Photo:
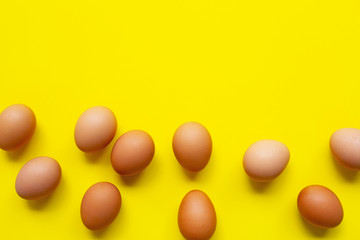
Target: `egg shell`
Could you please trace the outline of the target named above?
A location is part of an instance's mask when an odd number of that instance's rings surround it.
[[[7,151],[16,150],[26,144],[30,140],[34,133],[36,126],[36,118],[34,113],[28,106],[21,104],[16,104],[8,107],[0,114],[0,148]]]
[[[183,168],[193,172],[197,172],[203,169],[208,163],[210,159],[212,151],[212,140],[210,135],[208,131],[204,126],[199,123],[195,122],[188,122],[183,124],[175,131],[172,144],[174,153],[176,158]]]
[[[260,140],[251,145],[246,151],[243,158],[243,166],[245,171],[249,177],[256,181],[263,182],[272,180],[282,173],[289,161],[290,157],[290,153],[286,145],[278,141],[274,140]]]
[[[186,194],[181,203],[178,214],[178,225],[181,233],[186,239],[190,240],[203,240],[210,239],[214,233],[216,229],[217,220],[216,215],[215,209],[209,197],[203,192],[199,190],[192,190]]]
[[[333,155],[336,160],[343,166],[349,169],[354,170],[360,170],[360,129],[352,128],[345,128],[337,130],[333,133],[330,139],[330,148]]]
[[[116,218],[120,210],[122,201],[121,195],[119,191],[116,186],[111,183],[107,182],[100,182],[91,186],[86,192],[83,197],[81,204],[81,218],[83,223],[88,229],[93,230],[100,230],[105,228],[113,222]]]
[[[115,116],[113,112],[109,109],[103,106],[96,106],[86,110],[79,118],[76,124],[75,131],[75,140],[77,147],[81,150],[85,152],[96,152],[104,148],[111,142],[114,137],[116,133],[117,127],[117,121]]]
[[[17,176],[15,186],[17,194],[22,198],[31,200],[36,199],[44,198],[51,194],[57,187],[61,179],[62,172],[59,163],[54,159],[46,156],[42,156],[33,159],[29,161],[22,167]]]
[[[321,228],[332,228],[338,226],[342,222],[343,218],[343,208],[341,203],[337,196],[329,189],[323,186],[319,185],[311,185],[306,187],[300,192],[298,196],[297,203],[299,211],[303,218],[311,224]]]
[[[127,132],[120,136],[114,145],[111,155],[111,162],[113,167],[116,172],[122,175],[128,176],[136,174],[144,170],[151,162],[153,158],[155,152],[155,148],[154,143],[150,135],[144,131],[140,130],[133,130]]]

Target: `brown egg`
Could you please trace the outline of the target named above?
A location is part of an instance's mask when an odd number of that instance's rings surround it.
[[[360,129],[352,128],[344,128],[338,130],[333,133],[330,139],[330,148],[334,157],[340,164],[349,169],[354,170],[360,170]]]
[[[202,170],[207,164],[211,156],[212,150],[212,141],[211,137],[209,133],[205,127],[199,123],[195,122],[188,122],[183,124],[176,130],[174,135],[172,144],[174,153],[179,163],[186,169],[190,171],[195,172]]]
[[[61,179],[62,172],[59,163],[55,159],[48,157],[42,156],[33,159],[29,161],[22,167],[17,176],[15,186],[17,194],[21,197],[25,199],[37,199],[44,198],[51,194],[57,187]]]
[[[75,131],[75,142],[79,149],[85,152],[95,152],[101,150],[107,146],[111,142],[114,137],[116,133],[117,127],[117,122],[115,116],[111,110],[103,106],[96,106],[86,110],[79,118],[76,124]]]
[[[133,130],[127,132],[120,136],[114,145],[111,155],[111,162],[113,167],[116,172],[122,175],[128,175],[126,176],[137,174],[143,170],[149,165],[152,160],[154,155],[155,149],[154,143],[150,135],[145,132],[141,130]]]
[[[343,209],[340,201],[336,195],[329,189],[323,186],[317,185],[312,185],[307,187],[306,187],[299,193],[297,201],[298,208],[300,213],[306,221],[318,227],[325,228],[331,228],[335,227],[341,223],[343,218]]]
[[[256,181],[262,182],[269,181],[277,177],[284,170],[287,165],[289,161],[290,155],[288,148],[282,143],[278,141],[274,140],[260,140],[251,145],[246,151],[243,158],[243,166],[245,171],[249,177]]]
[[[81,205],[81,216],[83,224],[90,230],[99,230],[103,229],[112,223],[116,218],[120,210],[122,201],[120,193],[116,186],[111,183],[107,182],[100,182],[91,186],[86,192],[83,197]]]
[[[21,104],[17,104],[7,107],[0,115],[0,148],[7,151],[14,150],[18,149],[24,145],[30,140],[34,133],[36,126],[36,118],[33,111],[25,105]]]
[[[178,214],[178,224],[180,231],[185,238],[190,240],[206,240],[212,238],[210,237],[215,233],[217,221],[215,209],[211,201],[207,195],[203,192],[199,190],[193,190],[186,194],[181,203]]]

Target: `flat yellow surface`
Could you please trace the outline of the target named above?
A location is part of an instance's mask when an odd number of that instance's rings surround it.
[[[328,144],[330,134],[340,127],[360,127],[360,2],[356,0],[294,0],[253,1],[231,0],[76,1],[72,0],[52,1],[14,1],[1,0],[0,5],[0,110],[14,103],[23,103],[33,108],[38,121],[36,132],[30,143],[22,150],[10,153],[0,150],[0,239],[7,239],[182,239],[177,224],[177,211],[182,198],[191,189],[201,189],[207,193],[216,208],[218,223],[213,239],[359,239],[360,199],[360,176],[339,166],[332,158]],[[156,147],[155,158],[140,176],[124,179],[117,175],[110,165],[110,153],[114,141],[101,153],[89,157],[76,148],[73,135],[76,120],[84,110],[95,105],[104,105],[113,110],[118,120],[117,137],[130,129],[143,129],[153,137]],[[207,168],[194,176],[184,171],[174,157],[171,145],[172,135],[179,124],[191,120],[201,122],[207,127],[213,138],[213,153]],[[59,160],[64,175],[57,190],[49,199],[36,202],[29,202],[20,198],[15,191],[15,178],[21,166],[29,160],[43,154]],[[299,190],[310,184],[322,184],[334,190],[344,206],[344,220],[339,227],[326,231],[315,228],[305,223],[297,211],[296,201]],[[269,184],[256,184],[249,180],[242,167],[242,157],[247,147],[255,141],[268,138],[278,140],[289,146],[291,157],[289,164],[281,176]],[[110,181],[118,187],[123,197],[123,204],[118,218],[105,231],[93,233],[84,227],[80,218],[80,203],[86,188],[99,181]]]

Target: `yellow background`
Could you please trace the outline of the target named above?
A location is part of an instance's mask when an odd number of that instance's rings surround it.
[[[14,103],[24,103],[33,109],[37,118],[37,128],[34,136],[26,148],[16,152],[0,151],[0,213],[1,239],[181,239],[177,224],[177,211],[182,198],[189,190],[200,189],[206,192],[213,202],[217,211],[218,225],[213,239],[359,239],[360,195],[358,174],[344,169],[333,160],[328,145],[329,137],[336,129],[344,127],[360,127],[360,5],[358,0],[294,0],[253,1],[231,0],[76,1],[72,0],[38,1],[0,0],[0,77],[1,83],[0,110]],[[101,153],[89,156],[77,149],[73,137],[76,120],[84,110],[95,105],[105,105],[114,111],[118,120],[117,136],[131,129],[143,129],[153,137],[156,147],[155,158],[140,176],[124,179],[117,175],[110,165],[110,153],[114,141]],[[213,154],[207,167],[197,175],[187,174],[177,162],[172,151],[171,142],[174,131],[182,123],[191,120],[201,122],[207,127],[213,137]],[[17,196],[14,187],[17,173],[24,163],[39,155],[48,155],[58,160],[63,169],[63,178],[56,192],[48,199],[36,202],[28,202]],[[303,222],[297,210],[296,202],[298,191],[310,184],[322,184],[333,190],[339,197],[344,207],[344,220],[339,227],[326,231],[317,229]],[[281,176],[269,184],[255,184],[248,179],[242,168],[242,157],[247,147],[253,142],[265,138],[277,139],[290,148],[291,156],[289,164]],[[119,216],[107,230],[93,234],[83,226],[80,217],[80,203],[86,188],[99,181],[109,181],[118,186],[124,200]]]

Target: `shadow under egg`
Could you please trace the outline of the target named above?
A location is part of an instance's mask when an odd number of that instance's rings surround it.
[[[314,236],[321,238],[326,236],[327,235],[329,231],[328,231],[329,229],[317,227],[313,225],[308,222],[302,217],[300,213],[298,215],[301,220],[303,223],[303,224],[308,231],[309,232]]]
[[[38,128],[36,128],[34,133],[31,137],[26,143],[22,145],[18,148],[13,150],[7,151],[7,156],[8,154],[9,159],[15,161],[21,158],[27,151],[27,150],[32,147],[29,145],[35,145],[37,144],[36,141],[39,141],[40,131]]]
[[[15,161],[22,157],[23,155],[27,150],[29,143],[29,142],[27,143],[23,146],[22,146],[19,148],[15,150],[9,151],[7,151],[7,155],[11,161],[12,160]]]
[[[146,170],[144,170],[134,175],[127,176],[121,175],[119,173],[119,178],[120,178],[122,182],[129,186],[133,186],[134,185],[142,178],[143,172],[144,171]]]
[[[53,197],[53,194],[49,194],[51,195],[45,197],[45,198],[30,200],[26,200],[28,204],[28,205],[31,209],[40,211],[41,210],[47,206]]]
[[[92,163],[96,163],[100,161],[101,157],[102,158],[106,151],[104,150],[106,149],[102,149],[102,150],[96,152],[90,153],[84,153],[85,156],[88,161],[88,162]]]
[[[96,231],[89,230],[94,237],[99,238],[103,238],[105,235],[109,227],[110,229],[111,225],[103,229],[99,230],[94,230]]]
[[[249,177],[247,177],[248,180],[253,190],[259,193],[262,193],[268,190],[270,186],[271,184],[272,186],[272,181],[263,182],[259,182],[254,180]]]
[[[190,180],[195,181],[198,177],[200,173],[201,169],[199,172],[193,172],[186,169],[182,167],[182,170],[184,173]]]
[[[349,169],[343,166],[337,161],[333,155],[331,155],[332,161],[334,166],[342,177],[346,180],[350,182],[355,182],[358,177],[358,171]]]

